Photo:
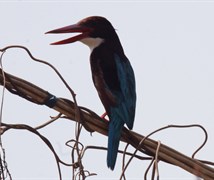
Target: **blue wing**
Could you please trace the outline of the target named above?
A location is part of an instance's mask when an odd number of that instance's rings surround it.
[[[113,107],[111,107],[111,111],[113,111],[118,114],[119,117],[120,115],[125,124],[126,123],[130,130],[131,128],[132,130],[135,114],[136,98],[136,94],[135,79],[133,70],[128,59],[122,60],[116,53],[114,56],[117,69],[117,74],[120,86],[120,91],[113,92],[113,93],[116,97],[117,101],[117,105]]]

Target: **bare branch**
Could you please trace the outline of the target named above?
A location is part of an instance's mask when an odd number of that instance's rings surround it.
[[[75,94],[73,94],[73,102],[67,99],[59,98],[54,98],[55,96],[46,91],[39,87],[31,83],[4,72],[5,78],[3,76],[2,70],[0,73],[0,83],[1,85],[5,84],[5,88],[10,92],[23,98],[31,102],[41,105],[45,105],[49,107],[54,109],[68,118],[78,123],[77,125],[76,142],[76,146],[78,147],[79,143],[79,135],[82,125],[91,132],[95,131],[101,134],[106,135],[108,134],[108,122],[102,119],[91,110],[87,111],[87,108],[80,108],[77,104],[75,98]],[[183,154],[163,144],[158,147],[158,142],[153,140],[147,137],[161,130],[160,129],[156,131],[147,136],[144,136],[133,131],[129,131],[128,129],[124,127],[122,132],[121,141],[125,142],[133,146],[136,150],[153,157],[155,157],[158,148],[158,160],[166,162],[179,167],[197,176],[208,180],[214,179],[214,169],[204,164],[198,160],[194,159]],[[80,169],[79,173],[75,175],[79,176],[86,178],[86,172],[83,168],[81,162],[81,153],[78,149],[77,153],[78,155],[78,161]],[[5,49],[0,49],[3,52],[10,47],[3,48]],[[28,49],[24,48],[29,54],[33,58]],[[53,102],[50,106],[50,100],[54,100],[54,104]],[[205,144],[204,142],[200,148]],[[136,153],[131,157],[132,159]],[[1,124],[7,126],[7,124]],[[74,150],[79,148],[74,148]]]

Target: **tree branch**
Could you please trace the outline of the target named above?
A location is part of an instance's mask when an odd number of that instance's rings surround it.
[[[76,102],[74,93],[67,83],[56,69],[50,64],[42,60],[35,58],[27,48],[22,46],[18,46],[8,46],[0,50],[1,52],[5,52],[8,48],[21,48],[25,50],[33,60],[47,65],[51,67],[56,73],[71,93],[73,98],[74,102],[67,99],[61,98],[57,98],[53,95],[37,86],[31,83],[10,74],[6,73],[0,69],[0,85],[4,86],[8,91],[38,105],[45,105],[56,110],[61,114],[63,114],[68,118],[78,123],[81,123],[85,128],[87,130],[91,132],[95,131],[101,134],[106,135],[108,134],[108,122],[104,120],[91,110],[84,107],[78,107]],[[159,160],[172,164],[181,168],[195,175],[204,179],[214,179],[214,169],[202,163],[205,163],[213,165],[213,163],[211,162],[197,160],[193,158],[188,157],[181,153],[165,145],[159,143],[149,138],[148,137],[156,132],[169,127],[177,127],[175,126],[168,126],[155,131],[150,134],[151,135],[145,136],[141,135],[124,127],[121,136],[121,140],[131,145],[137,149],[134,154],[138,151],[153,157],[156,163]],[[205,143],[205,141],[201,146],[194,154],[193,157],[198,150],[201,149]],[[78,132],[80,132],[81,128],[78,124]],[[201,127],[205,132],[206,135],[206,132],[203,127]],[[130,161],[134,156],[132,156]],[[123,172],[124,174],[125,168]],[[77,139],[78,141],[78,134]]]
[[[174,165],[180,167],[185,170],[195,175],[204,179],[214,179],[214,169],[202,163],[198,160],[189,157],[165,145],[161,144],[159,148],[158,158],[163,161]],[[31,83],[7,73],[5,73],[5,86],[7,90],[16,95],[18,95],[27,100],[40,105],[46,105],[47,100],[52,96],[50,93]],[[133,131],[130,131],[124,127],[122,133],[121,140],[131,145],[147,155],[155,157],[157,146],[158,146],[158,142],[148,138],[144,139],[145,136],[139,134]],[[81,119],[83,126],[86,125],[86,127],[93,131],[97,132],[106,136],[108,132],[108,122],[105,121],[93,112],[85,108],[81,108]],[[73,102],[67,99],[57,98],[55,104],[52,108],[68,117],[69,118],[74,121],[77,121],[75,114],[76,110]],[[0,83],[2,86],[4,81],[3,79],[2,70],[0,76]],[[142,139],[144,140],[142,145],[141,143]]]

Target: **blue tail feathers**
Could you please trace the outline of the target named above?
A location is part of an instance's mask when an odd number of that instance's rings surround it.
[[[118,119],[112,119],[110,123],[109,124],[108,140],[108,144],[107,161],[107,166],[112,170],[114,169],[116,160],[117,158],[117,154],[120,140],[121,134],[122,129],[124,125],[124,122],[122,120]]]

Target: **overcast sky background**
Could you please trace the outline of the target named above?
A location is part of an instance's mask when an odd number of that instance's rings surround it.
[[[77,95],[78,104],[89,108],[99,114],[103,114],[104,110],[92,82],[89,61],[89,48],[78,42],[73,44],[61,46],[50,46],[51,43],[71,36],[69,35],[45,35],[44,33],[50,30],[72,24],[88,16],[97,15],[106,17],[114,26],[119,36],[125,52],[131,63],[135,72],[137,87],[137,111],[133,130],[141,134],[146,135],[158,128],[171,124],[200,124],[205,127],[209,135],[208,144],[198,153],[197,158],[213,161],[214,122],[214,2],[210,1],[101,1],[77,1],[37,1],[0,1],[0,15],[1,19],[0,38],[0,48],[14,44],[22,45],[28,47],[35,57],[45,60],[51,63],[60,71]],[[3,135],[2,139],[5,150],[8,167],[14,179],[58,179],[57,167],[53,156],[50,151],[40,139],[28,132],[12,130]],[[8,51],[4,56],[4,70],[34,83],[59,97],[71,98],[69,93],[52,70],[41,64],[32,61],[23,50],[14,49]],[[38,106],[6,92],[3,115],[3,123],[24,123],[35,126],[44,122],[58,113],[44,106]],[[194,128],[190,129],[172,129],[161,132],[152,137],[189,156],[203,141],[204,137],[201,130]],[[68,163],[70,159],[70,149],[64,146],[65,142],[74,137],[74,123],[64,120],[59,120],[39,132],[49,138],[60,157]],[[113,178],[118,179],[121,171],[121,159],[118,155],[115,171],[109,170],[106,165],[106,152],[93,150],[87,152],[83,160],[85,169],[98,174],[89,179],[101,179]],[[192,175],[176,167],[160,162],[159,167],[161,179],[195,179]],[[136,160],[131,163],[127,173],[127,179],[142,179],[149,162]],[[84,131],[81,136],[80,141],[86,145],[106,146],[108,138],[96,133],[90,134]],[[63,179],[71,179],[71,169],[67,167],[62,167]],[[124,147],[122,142],[120,148]]]

